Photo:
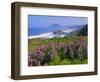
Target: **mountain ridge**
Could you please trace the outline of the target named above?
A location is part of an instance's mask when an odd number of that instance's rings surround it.
[[[64,26],[57,24],[54,24],[50,25],[50,26],[46,28],[41,28],[43,27],[39,28],[40,27],[36,28],[30,28],[28,32],[28,36],[35,35],[43,34],[44,33],[49,32],[53,32],[59,30],[76,30],[80,29],[85,25],[76,25],[68,26]]]

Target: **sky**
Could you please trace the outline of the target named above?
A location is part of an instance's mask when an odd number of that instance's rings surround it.
[[[74,17],[60,16],[47,16],[43,15],[45,16],[39,15],[41,16],[37,15],[29,15],[28,18],[28,28],[47,28],[51,25],[54,24],[58,24],[64,26],[78,25],[88,24],[87,23],[87,17]]]

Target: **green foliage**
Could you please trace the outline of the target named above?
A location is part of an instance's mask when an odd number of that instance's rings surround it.
[[[59,65],[61,61],[60,56],[58,55],[56,55],[53,61],[52,61],[47,64],[52,65]]]

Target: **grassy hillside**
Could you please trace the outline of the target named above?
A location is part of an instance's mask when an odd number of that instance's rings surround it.
[[[76,64],[85,64],[89,63],[87,61],[87,36],[67,36],[63,38],[59,38],[45,39],[38,38],[32,39],[30,40],[29,38],[28,43],[28,55],[29,59],[28,60],[29,66],[38,66],[42,65],[40,66],[49,65],[61,65]]]

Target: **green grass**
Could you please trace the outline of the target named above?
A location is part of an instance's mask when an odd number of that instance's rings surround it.
[[[71,59],[67,58],[63,60],[60,59],[60,57],[58,57],[53,61],[49,62],[48,65],[66,65],[79,64],[87,64],[88,63],[87,59],[82,60],[78,59]]]

